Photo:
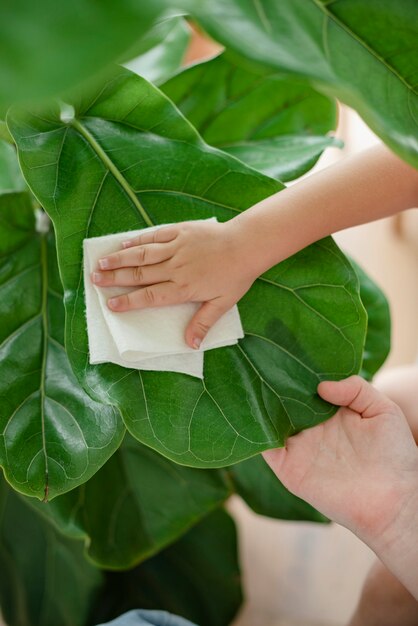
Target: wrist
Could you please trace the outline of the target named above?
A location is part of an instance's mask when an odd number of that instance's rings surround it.
[[[240,214],[229,221],[239,254],[240,261],[244,272],[254,280],[273,266],[279,263],[298,250],[288,250],[280,234],[283,230],[278,213],[278,208],[274,222],[268,212],[264,212],[261,203]]]
[[[412,534],[416,535],[417,531],[416,523],[418,520],[418,463],[417,465],[417,476],[412,479],[403,487],[398,487],[400,495],[399,500],[394,510],[389,513],[386,523],[382,529],[380,534],[370,539],[371,543],[380,551],[389,554],[393,551],[399,552],[404,544],[411,546],[408,542],[408,540]]]
[[[386,515],[382,515],[379,523],[375,525],[374,529],[357,529],[356,534],[365,542],[408,589],[416,598],[418,591],[418,530],[417,526],[418,518],[418,467],[417,465],[416,474],[403,484],[399,483],[392,486],[398,495],[397,499],[389,502],[386,511]]]
[[[252,235],[245,221],[233,218],[223,224],[226,230],[226,242],[232,253],[232,259],[239,271],[240,276],[244,276],[253,282],[263,271],[260,261],[260,256],[257,252],[257,243],[255,239]]]
[[[297,184],[267,198],[239,214],[231,220],[235,227],[246,259],[257,277],[272,267],[298,252],[307,246],[331,233],[327,210],[320,219],[313,211],[305,191]]]

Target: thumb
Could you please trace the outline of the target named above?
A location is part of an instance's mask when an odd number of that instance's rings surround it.
[[[210,329],[215,323],[229,308],[225,303],[225,301],[215,299],[210,301],[204,302],[195,314],[187,326],[185,334],[185,338],[188,345],[196,349],[197,350]]]
[[[339,381],[324,381],[319,384],[318,388],[318,392],[321,397],[327,401],[340,406],[348,407],[361,415],[365,418],[373,417],[384,412],[393,412],[394,403],[359,376],[353,376]]]

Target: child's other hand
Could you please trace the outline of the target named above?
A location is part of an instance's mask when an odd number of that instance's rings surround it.
[[[123,244],[124,249],[99,260],[99,269],[92,274],[92,281],[100,287],[117,286],[142,287],[119,297],[110,299],[107,306],[117,312],[150,307],[164,306],[192,301],[203,303],[187,326],[185,337],[188,346],[198,348],[208,331],[221,316],[235,304],[250,288],[256,277],[250,273],[250,269],[245,261],[245,250],[240,240],[238,228],[232,219],[228,222],[183,222],[140,235],[134,239]]]
[[[321,382],[318,388],[319,394],[326,400],[342,407],[330,420],[289,438],[285,448],[265,452],[263,456],[277,476],[290,491],[313,505],[326,515],[354,532],[373,549],[380,549],[383,542],[399,541],[399,535],[407,535],[418,510],[418,450],[405,417],[398,406],[357,375],[337,382]]]

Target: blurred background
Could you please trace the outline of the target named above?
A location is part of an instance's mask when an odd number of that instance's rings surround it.
[[[235,497],[230,501],[229,511],[233,514],[238,526],[246,603],[234,626],[344,626],[354,610],[366,575],[375,557],[371,550],[344,528],[335,524],[325,526],[302,522],[287,522],[259,516],[252,511],[239,498]],[[392,323],[392,350],[382,370],[417,361],[418,350],[418,209],[413,209],[400,215],[342,231],[334,236],[340,247],[358,262],[383,290],[390,304]],[[354,111],[345,106],[339,105],[339,125],[335,135],[344,141],[344,149],[328,148],[307,176],[336,162],[380,142]],[[211,56],[219,52],[219,47],[195,31],[184,63]]]

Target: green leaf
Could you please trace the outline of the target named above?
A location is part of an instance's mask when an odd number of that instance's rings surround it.
[[[182,17],[177,16],[173,18],[160,20],[147,34],[143,39],[147,44],[145,50],[138,51],[134,58],[124,65],[128,68],[152,82],[158,82],[166,79],[177,70],[180,66],[190,40],[190,29],[185,21]]]
[[[325,522],[329,520],[306,502],[295,496],[285,488],[260,455],[257,456],[232,466],[229,470],[230,476],[236,491],[256,513],[278,519],[320,522]]]
[[[0,194],[16,191],[23,191],[26,187],[26,186],[19,168],[15,147],[0,139]]]
[[[360,295],[368,317],[368,324],[363,359],[362,368],[360,374],[367,380],[372,380],[374,374],[378,371],[385,361],[390,351],[391,337],[391,324],[389,304],[383,292],[379,287],[353,259],[350,259],[359,277],[360,283]]]
[[[107,574],[107,581],[102,593],[97,602],[95,614],[101,622],[115,617],[128,610],[140,607],[147,609],[162,609],[184,617],[201,626],[228,626],[241,605],[242,597],[237,550],[237,537],[234,523],[230,516],[222,509],[218,509],[204,519],[172,546],[129,572]]]
[[[140,2],[133,0],[101,0],[97,2],[87,2],[83,0],[64,2],[53,0],[39,0],[35,3],[30,0],[14,0],[14,3],[2,3],[0,27],[1,54],[0,59],[0,104],[9,104],[22,101],[31,101],[59,93],[90,78],[120,57],[145,33],[165,5],[164,1]]]
[[[58,272],[53,234],[35,232],[35,217],[28,194],[0,194],[0,358],[1,364],[0,387],[0,463],[10,484],[21,493],[40,498],[53,497],[88,480],[119,446],[124,430],[116,408],[94,402],[81,388],[72,371],[64,347],[64,311],[61,285]]]
[[[71,626],[84,624],[89,614],[99,586],[102,582],[102,574],[84,559],[81,543],[61,536],[49,523],[45,521],[14,492],[1,476],[0,483],[0,607],[8,626]]]
[[[395,2],[391,0],[341,0],[337,2],[325,0],[225,0],[181,0],[181,6],[187,9],[214,38],[231,49],[257,63],[308,78],[325,93],[332,95],[356,110],[372,130],[377,134],[398,154],[413,165],[418,166],[417,118],[418,114],[416,48],[418,14],[418,3],[414,0]]]
[[[304,81],[288,77],[269,70],[256,72],[238,65],[225,53],[210,60],[188,67],[162,85],[161,89],[174,102],[207,142],[239,158],[246,163],[268,175],[287,180],[300,176],[313,166],[325,148],[329,146],[342,146],[341,142],[332,137],[322,136],[336,127],[336,102],[317,92]]]
[[[47,504],[36,502],[32,503],[40,513],[47,516],[62,532],[76,538],[84,538],[88,557],[100,567],[111,569],[129,568],[154,554],[175,540],[205,515],[223,502],[230,494],[230,489],[221,472],[186,468],[171,462],[127,435],[123,444],[102,468],[87,483]]]
[[[275,177],[283,181],[288,181],[299,177],[311,169],[315,164],[325,149],[329,147],[343,147],[343,142],[336,138],[323,136],[285,136],[257,141],[244,141],[222,149],[243,161],[252,167],[270,176]]]
[[[17,109],[10,112],[7,123],[18,146],[21,166],[28,184],[55,223],[60,269],[65,289],[67,349],[72,366],[84,387],[98,400],[118,405],[128,428],[135,437],[178,463],[200,467],[218,467],[235,463],[265,449],[284,444],[286,436],[331,417],[336,408],[321,400],[315,391],[321,378],[341,378],[359,371],[367,321],[359,296],[358,276],[331,238],[324,239],[264,273],[238,304],[246,337],[236,345],[205,352],[204,380],[178,373],[130,370],[111,364],[89,365],[82,274],[82,238],[138,228],[151,224],[197,219],[215,215],[223,222],[282,188],[279,182],[269,179],[230,156],[206,145],[167,98],[149,83],[125,70],[117,70],[113,79],[76,108],[75,118],[66,126],[53,111],[43,118]]]

